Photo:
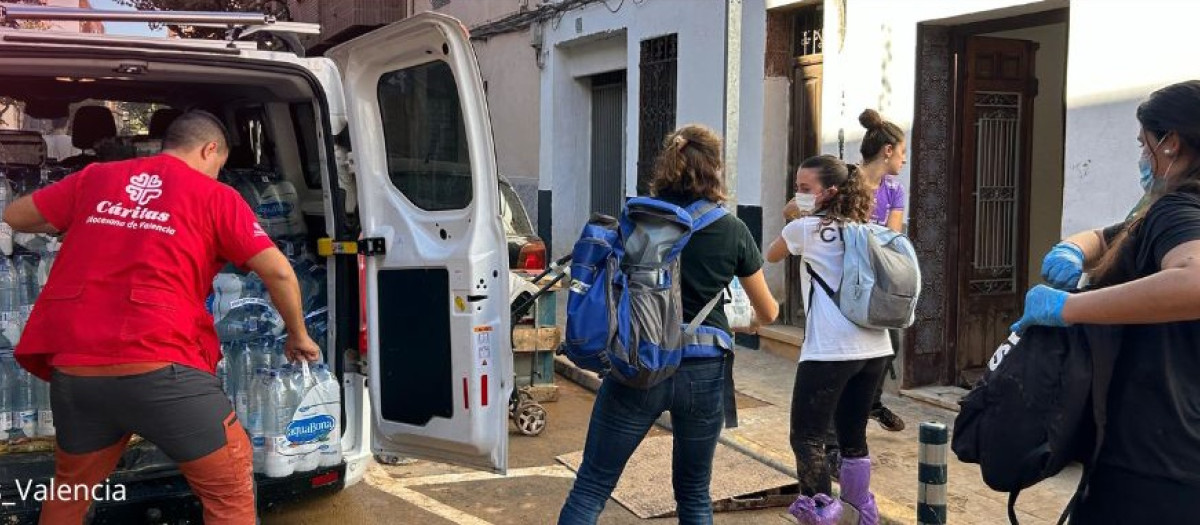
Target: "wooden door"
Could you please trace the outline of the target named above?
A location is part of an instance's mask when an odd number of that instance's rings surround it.
[[[1019,318],[1027,285],[1028,203],[1033,98],[1036,94],[1034,71],[1035,43],[1023,40],[971,37],[966,39],[961,132],[959,289],[956,358],[958,384],[968,386],[977,379],[991,354],[1008,333],[1010,325]]]
[[[822,55],[809,55],[798,58],[792,72],[791,109],[789,139],[788,171],[780,202],[781,206],[795,195],[794,176],[798,167],[803,160],[820,153],[821,100],[822,96]],[[804,319],[804,308],[802,286],[802,265],[796,257],[787,257],[786,282],[787,295],[783,322],[797,327]]]

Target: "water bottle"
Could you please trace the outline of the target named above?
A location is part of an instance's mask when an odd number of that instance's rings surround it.
[[[230,390],[228,367],[226,359],[222,358],[218,362],[215,369],[215,375],[217,378],[223,392],[225,392],[231,403],[233,402],[233,398],[230,394]]]
[[[15,406],[13,397],[15,393],[14,375],[16,364],[11,354],[0,354],[0,442],[6,442],[13,435],[13,417]]]
[[[308,260],[293,261],[293,270],[297,277],[302,296],[302,309],[307,314],[328,304],[327,295],[327,275],[325,267]]]
[[[281,368],[288,363],[288,361],[285,353],[284,338],[277,338],[270,345],[271,358],[272,368]]]
[[[323,407],[317,406],[312,396],[307,396],[313,377],[307,364],[302,362],[292,366],[291,383],[288,388],[293,398],[293,407],[290,411],[293,415],[293,421],[298,427],[294,433],[289,433],[288,437],[297,457],[295,471],[300,472],[309,472],[317,469],[320,465],[319,443],[315,434],[316,429],[312,426],[315,416],[319,415]]]
[[[12,260],[6,257],[0,257],[0,312],[13,312],[18,310],[20,301],[20,294],[18,278]]]
[[[13,252],[13,238],[14,232],[10,225],[4,222],[0,221],[0,252],[5,256],[10,256]],[[7,178],[8,177],[0,178],[0,214],[13,198],[13,191]]]
[[[249,390],[250,406],[248,410],[248,414],[246,430],[250,437],[253,458],[254,472],[264,472],[266,448],[265,422],[271,418],[265,417],[270,412],[272,407],[268,406],[268,398],[266,394],[269,383],[269,372],[266,368],[255,369],[251,388]]]
[[[210,299],[209,310],[213,316],[215,323],[220,322],[225,315],[229,313],[233,302],[244,297],[243,276],[233,273],[219,273],[213,280],[213,294]]]
[[[51,407],[51,396],[50,383],[34,377],[35,385],[35,405],[37,412],[37,420],[36,435],[40,437],[53,437],[55,434],[55,429],[53,415]]]
[[[342,462],[343,456],[341,443],[340,410],[337,406],[326,405],[328,414],[337,422],[329,433],[328,437],[319,450],[319,467],[331,467],[336,466]],[[317,387],[330,396],[337,396],[340,386],[324,363],[318,363],[313,366],[313,376]]]
[[[253,365],[256,369],[261,368],[272,369],[276,368],[273,355],[270,341],[266,339],[260,338],[250,344],[250,348],[252,349]]]
[[[258,297],[246,296],[230,302],[230,309],[216,324],[216,331],[221,341],[229,342],[250,340],[266,336],[274,337],[284,333],[284,322],[276,310],[267,299]]]
[[[17,440],[35,437],[37,428],[37,410],[35,404],[35,398],[34,377],[28,372],[22,368],[16,367],[14,372],[13,415],[13,428],[12,439]]]
[[[11,260],[6,257],[0,257],[0,348],[14,348],[19,340],[21,331],[20,314],[20,288],[17,275]]]
[[[289,395],[288,410],[293,413],[300,407],[305,392],[304,377],[299,365],[293,365],[289,363],[285,363],[280,369],[280,373],[286,385]]]
[[[266,392],[264,410],[264,432],[266,440],[265,463],[264,471],[268,477],[277,478],[291,476],[295,471],[295,462],[286,436],[287,428],[291,421],[291,413],[287,412],[288,399],[289,395],[285,384],[277,371],[272,370],[268,372],[269,381],[266,385]]]
[[[48,280],[49,275],[54,262],[61,247],[61,243],[57,240],[52,239],[47,245],[40,258],[37,271],[37,278],[39,289],[44,288]]]
[[[40,290],[37,280],[37,268],[39,263],[36,255],[25,253],[13,256],[13,264],[17,282],[17,302],[22,322],[27,321]]]
[[[291,182],[269,174],[265,174],[255,178],[254,185],[257,194],[256,202],[251,203],[254,211],[267,234],[273,239],[294,239],[307,234],[296,188]]]
[[[252,351],[247,343],[231,345],[234,350],[233,359],[233,366],[229,369],[234,378],[231,388],[234,399],[235,412],[242,421],[250,421],[252,410],[258,409],[252,404],[252,393],[255,387],[255,368],[253,364]]]
[[[317,343],[320,353],[318,361],[324,362],[328,340],[328,306],[323,306],[305,315],[305,324],[308,334],[313,341]]]

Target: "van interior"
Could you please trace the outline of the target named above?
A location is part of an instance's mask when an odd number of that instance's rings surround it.
[[[358,239],[358,220],[353,206],[354,190],[339,187],[335,160],[333,135],[320,107],[323,95],[310,77],[276,64],[257,68],[197,64],[178,61],[131,61],[123,58],[63,59],[0,57],[0,169],[17,194],[26,194],[94,162],[110,161],[157,154],[170,119],[185,111],[201,108],[221,118],[230,134],[230,154],[222,179],[246,172],[274,174],[295,186],[307,233],[301,248],[316,255],[318,238]],[[362,372],[359,338],[358,266],[351,257],[343,264],[329,258],[327,270],[329,288],[327,309],[328,337],[320,343],[339,382],[345,371]],[[132,444],[110,480],[115,483],[134,483],[177,476],[173,463],[149,443]],[[0,459],[0,479],[45,479],[54,475],[51,451],[23,452],[12,445]],[[342,434],[363,431],[349,427],[343,402]],[[4,491],[15,490],[11,484],[0,488],[0,500],[13,501]],[[45,142],[44,150],[39,149],[35,136]]]

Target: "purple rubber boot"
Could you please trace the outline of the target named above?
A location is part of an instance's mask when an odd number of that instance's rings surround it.
[[[877,525],[879,521],[879,516],[874,497],[869,488],[870,484],[871,465],[869,457],[855,458],[847,458],[843,457],[840,472],[841,500],[855,508],[860,514],[859,525]]]
[[[789,512],[796,517],[800,525],[837,525],[842,514],[842,506],[840,501],[825,494],[818,494],[814,497],[800,496],[789,508]]]

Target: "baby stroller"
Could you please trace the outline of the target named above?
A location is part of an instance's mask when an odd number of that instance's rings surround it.
[[[569,263],[571,254],[551,263],[548,268],[528,282],[518,278],[513,279],[514,283],[511,302],[511,329],[515,329],[520,321],[527,315],[538,299],[551,290],[569,274]],[[530,375],[529,385],[515,388],[509,401],[509,412],[511,420],[522,434],[532,436],[539,435],[545,428],[547,421],[547,411],[533,397],[530,392],[535,379],[540,375],[537,370],[537,358],[530,358]]]

